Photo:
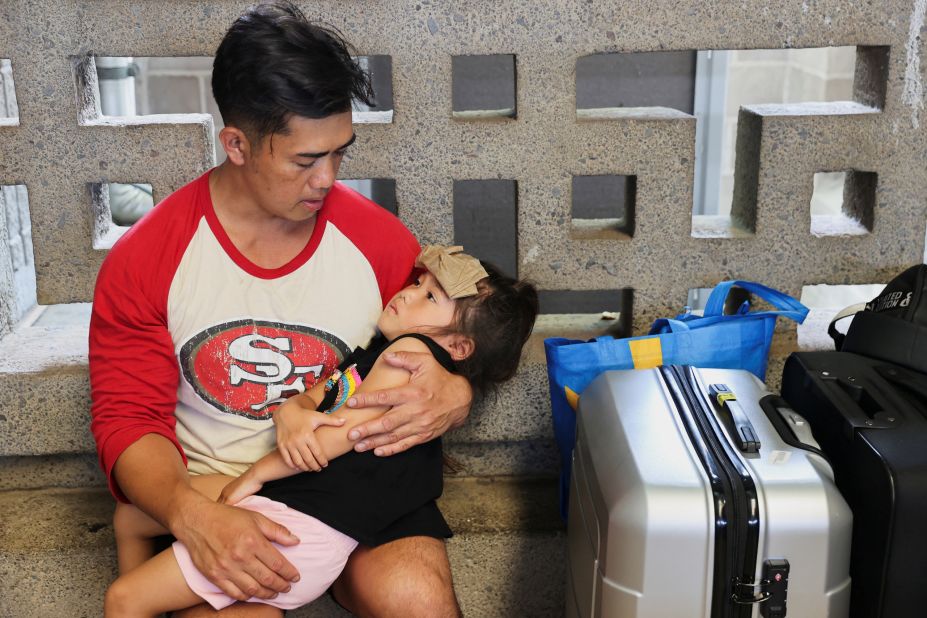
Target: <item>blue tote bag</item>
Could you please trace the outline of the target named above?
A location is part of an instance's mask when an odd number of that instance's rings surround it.
[[[655,321],[648,335],[622,339],[602,337],[588,341],[554,338],[545,339],[545,345],[552,409],[554,433],[561,457],[561,515],[566,519],[572,455],[575,439],[576,411],[580,394],[595,377],[607,370],[647,369],[661,365],[683,364],[706,368],[745,369],[765,381],[768,356],[777,317],[784,317],[802,323],[809,310],[794,298],[775,289],[753,282],[736,280],[722,282],[713,289],[702,316],[686,313],[672,319],[662,318]],[[728,316],[723,313],[726,297],[734,285],[771,304],[776,310],[751,312],[747,301],[735,313]]]

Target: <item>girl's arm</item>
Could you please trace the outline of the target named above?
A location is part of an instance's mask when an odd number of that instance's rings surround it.
[[[315,437],[314,431],[321,425],[343,423],[344,419],[321,413],[316,411],[325,394],[323,381],[318,381],[310,390],[293,396],[279,406],[273,413],[277,448],[285,463],[296,471],[318,471],[327,466],[328,460]]]
[[[298,474],[301,470],[290,467],[279,450],[275,450],[259,460],[237,479],[226,486],[218,501],[232,505],[260,490],[264,483]],[[339,426],[330,425],[319,427],[314,433],[319,446],[327,459],[332,459],[353,450],[354,442],[348,438],[348,433],[353,427],[378,417],[388,410],[390,406],[379,406],[356,410],[343,407],[329,415],[345,422]],[[387,364],[382,353],[358,388],[357,392],[397,387],[408,383],[410,372]],[[408,351],[429,353],[427,346],[419,340],[411,337],[401,339],[388,346],[384,352]],[[318,396],[315,386],[308,393],[308,397]]]

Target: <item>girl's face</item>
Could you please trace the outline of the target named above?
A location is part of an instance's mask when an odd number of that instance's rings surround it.
[[[441,286],[430,272],[425,271],[418,275],[415,283],[403,289],[392,298],[383,311],[376,325],[388,340],[409,332],[426,332],[431,328],[443,328],[451,325],[455,315],[456,300],[449,298]]]

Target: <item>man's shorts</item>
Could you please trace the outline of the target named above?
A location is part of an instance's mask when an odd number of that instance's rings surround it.
[[[258,602],[284,609],[294,609],[307,604],[319,597],[328,589],[343,569],[349,556],[358,544],[355,540],[328,526],[313,517],[289,508],[284,504],[259,496],[250,496],[235,505],[259,513],[284,526],[301,540],[297,546],[274,545],[294,566],[300,574],[300,581],[291,583],[291,590],[272,599],[251,598],[248,602]],[[178,541],[173,544],[173,551],[185,579],[191,589],[217,610],[233,604],[236,600],[228,596],[202,575],[194,565],[186,547]]]

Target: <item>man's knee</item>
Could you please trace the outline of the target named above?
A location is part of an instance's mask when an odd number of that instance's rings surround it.
[[[425,537],[409,537],[373,549],[361,547],[353,553],[344,572],[334,585],[334,593],[337,600],[352,612],[361,616],[444,617],[460,617],[460,610],[454,593],[450,568],[443,541]]]

